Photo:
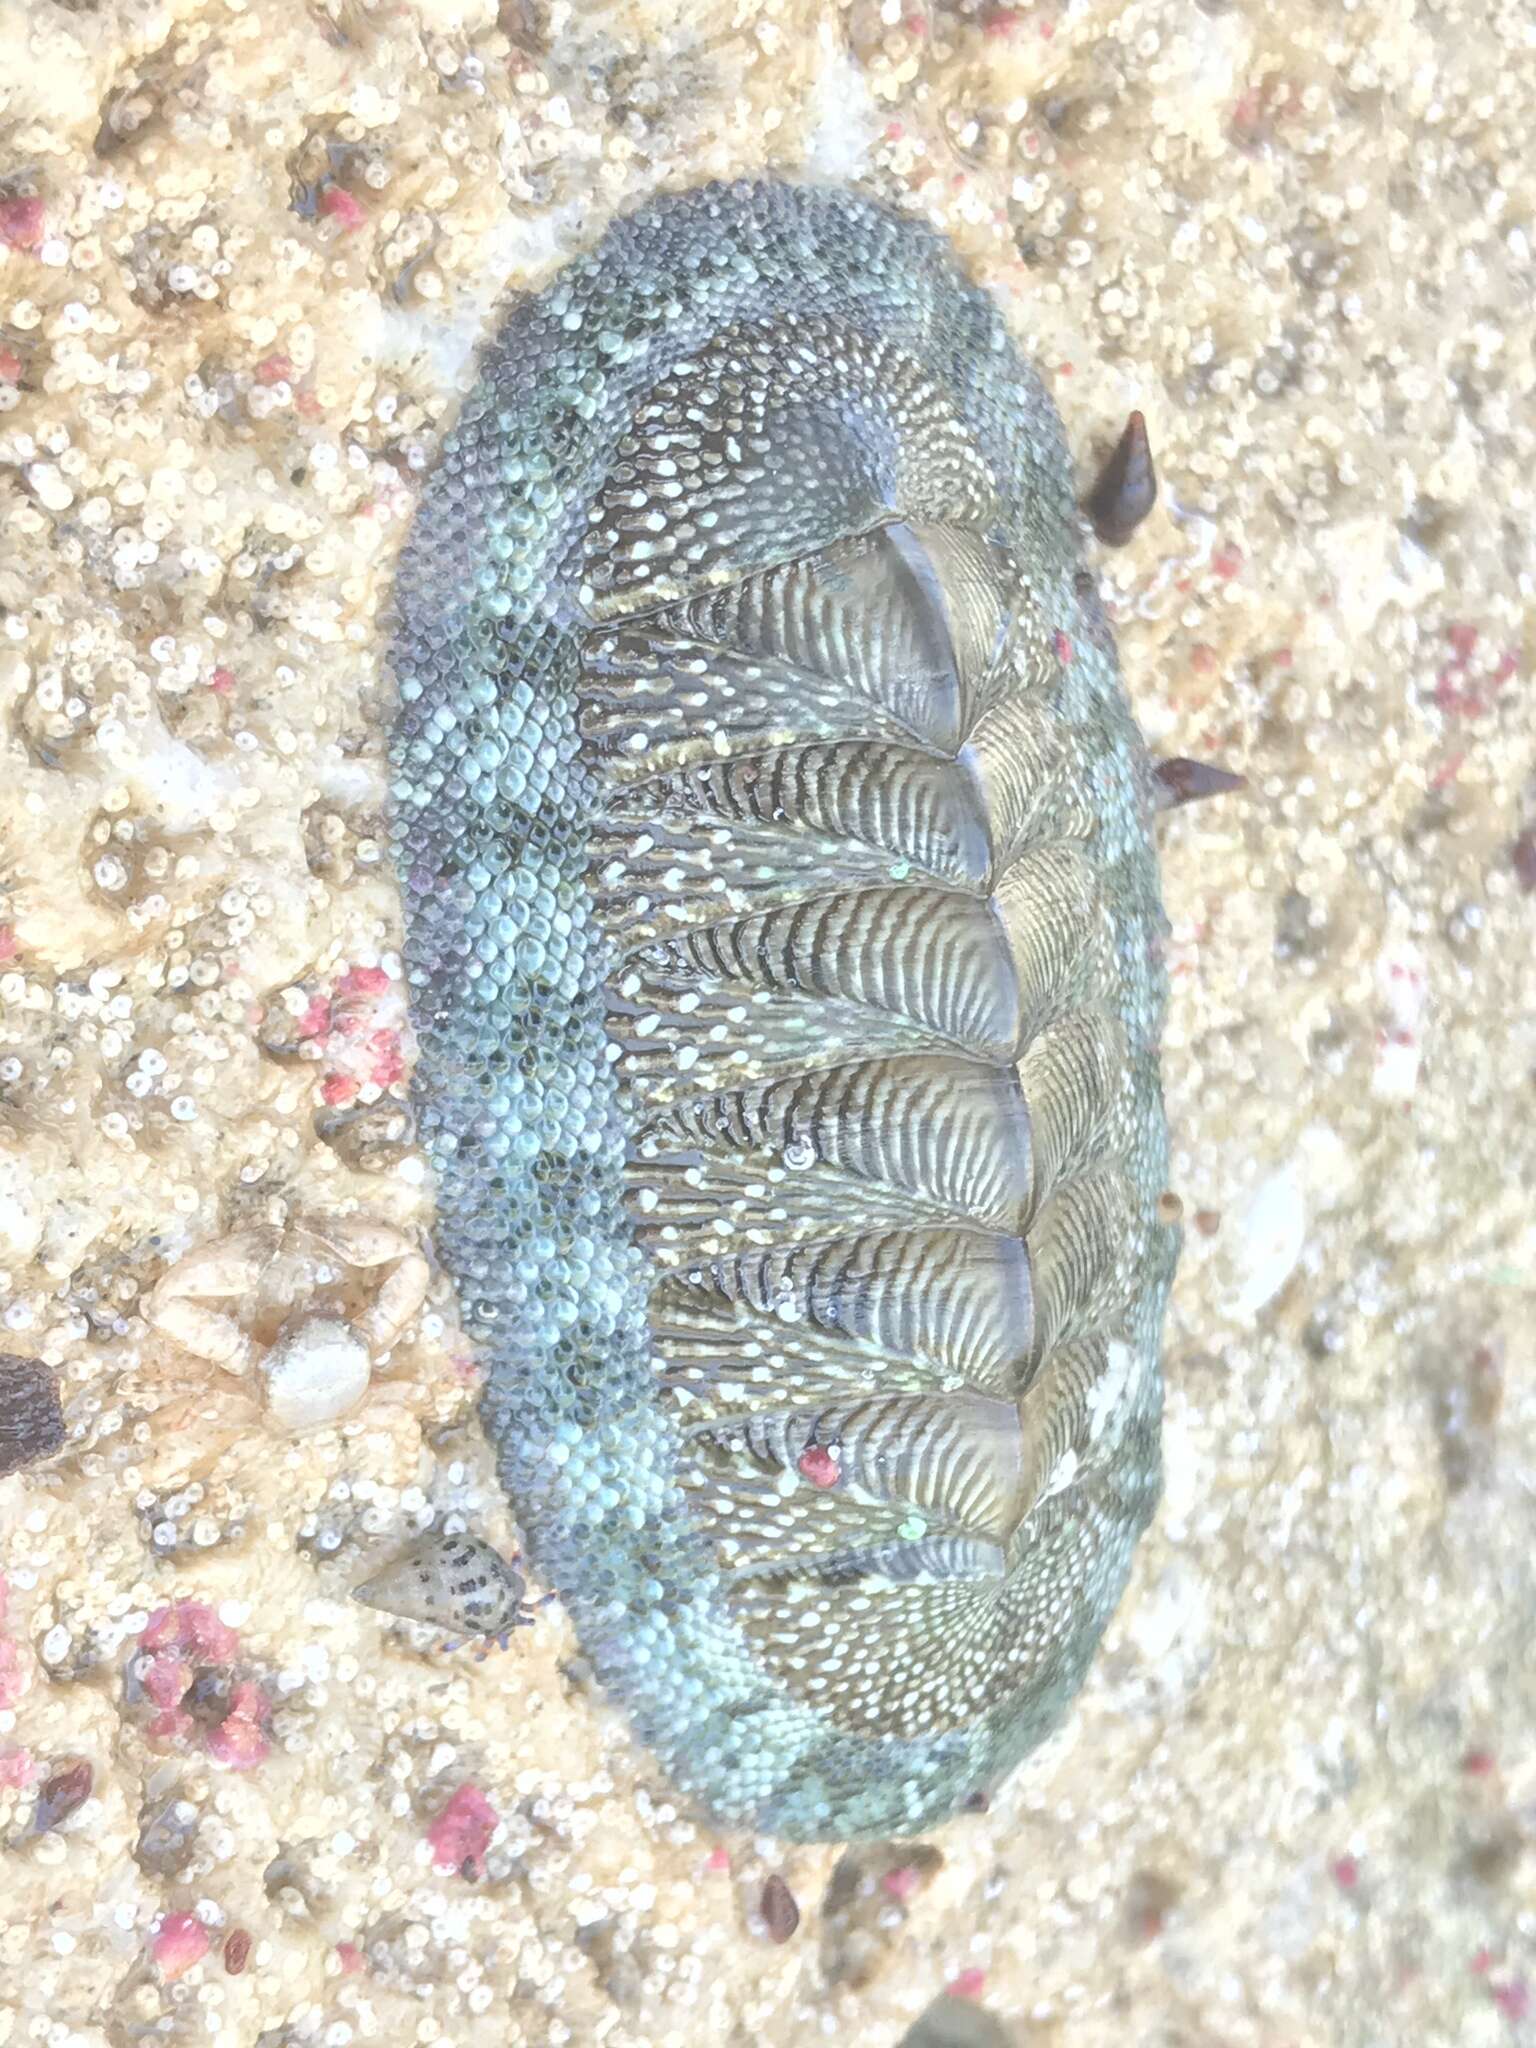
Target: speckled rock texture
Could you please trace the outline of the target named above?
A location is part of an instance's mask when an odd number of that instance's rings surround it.
[[[769,181],[708,186],[629,216],[503,327],[448,442],[401,563],[394,794],[423,1141],[437,1171],[439,1244],[491,1366],[482,1412],[533,1563],[561,1593],[592,1662],[676,1780],[722,1819],[809,1840],[919,1831],[987,1791],[1061,1718],[1119,1593],[1157,1492],[1158,1349],[1177,1236],[1158,1216],[1168,1152],[1155,1055],[1165,996],[1149,770],[1078,542],[1071,465],[1050,400],[934,235],[852,192]]]
[[[1529,534],[1536,529],[1531,18],[1515,4],[1217,7],[1188,0],[1090,0],[1058,9],[742,0],[580,8],[505,0],[0,2],[0,1350],[47,1373],[66,1441],[0,1480],[0,2039],[70,2048],[403,2042],[482,2048],[894,2044],[942,1996],[928,2039],[1027,2048],[1517,2047],[1532,2028],[1536,1546],[1536,1229],[1536,708]],[[1090,554],[1138,720],[1156,753],[1222,760],[1250,787],[1161,822],[1170,986],[1162,1065],[1185,1245],[1166,1321],[1163,1500],[1072,1712],[991,1803],[918,1841],[799,1846],[696,1819],[602,1693],[559,1602],[482,1661],[351,1597],[429,1533],[517,1547],[478,1417],[481,1371],[443,1274],[400,1320],[403,1282],[434,1228],[431,1173],[413,1124],[400,899],[386,844],[389,600],[405,536],[499,312],[662,192],[764,174],[852,185],[941,233],[1054,397],[1084,492],[1133,409],[1146,416],[1161,503],[1123,550]],[[297,1435],[267,1405],[260,1366],[285,1329],[339,1318],[367,1337],[370,1383],[353,1409]]]

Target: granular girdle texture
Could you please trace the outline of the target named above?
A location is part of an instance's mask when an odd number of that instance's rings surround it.
[[[438,1246],[490,1366],[483,1416],[534,1567],[563,1595],[594,1666],[679,1783],[723,1818],[810,1839],[921,1829],[1000,1776],[1061,1717],[1113,1608],[1158,1489],[1159,1337],[1177,1238],[1156,1218],[1167,1153],[1156,1057],[1164,997],[1150,771],[1078,548],[1070,466],[1054,411],[986,296],[964,282],[932,233],[850,193],[763,183],[692,192],[624,220],[501,329],[430,486],[400,569],[395,801],[424,1138],[439,1176]]]

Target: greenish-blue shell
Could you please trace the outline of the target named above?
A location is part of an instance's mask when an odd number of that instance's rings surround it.
[[[765,183],[699,189],[626,218],[500,328],[428,489],[399,570],[394,798],[423,1137],[438,1175],[437,1245],[490,1368],[482,1414],[534,1568],[564,1598],[590,1661],[677,1783],[721,1818],[804,1839],[916,1831],[994,1783],[1062,1716],[1120,1593],[1158,1488],[1159,1335],[1177,1239],[1156,1217],[1167,1152],[1156,1056],[1164,999],[1149,766],[1080,554],[1070,464],[1055,411],[998,316],[929,230],[851,192]]]

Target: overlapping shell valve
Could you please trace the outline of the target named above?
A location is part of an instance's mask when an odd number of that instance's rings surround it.
[[[654,585],[698,584],[715,557],[707,499],[716,472],[742,545],[757,484],[777,499],[780,469],[753,474],[746,449],[768,406],[749,351],[724,344],[640,413],[592,522],[588,561],[600,616],[583,647],[583,735],[605,790],[590,883],[619,957],[609,982],[610,1028],[633,1109],[626,1204],[656,1271],[649,1313],[658,1369],[684,1448],[680,1476],[756,1651],[796,1694],[864,1733],[952,1727],[1005,1695],[1041,1644],[1019,1601],[1037,1523],[1090,1469],[1139,1363],[1120,1325],[1135,1281],[1140,1221],[1126,1166],[1130,1076],[1083,760],[1051,693],[1065,657],[1005,545],[988,531],[989,491],[953,433],[932,489],[962,516],[881,519],[816,551],[656,603]],[[665,490],[692,461],[686,520]]]

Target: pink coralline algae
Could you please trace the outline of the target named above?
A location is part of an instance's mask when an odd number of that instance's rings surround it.
[[[486,1795],[473,1785],[464,1783],[452,1796],[427,1831],[435,1866],[442,1870],[455,1870],[468,1877],[475,1877],[482,1868],[485,1851],[500,1818]]]
[[[836,1485],[840,1476],[840,1468],[833,1454],[822,1446],[811,1446],[798,1459],[798,1471],[813,1485],[821,1489],[827,1489]]]
[[[228,1663],[238,1654],[239,1640],[237,1632],[219,1619],[213,1609],[205,1603],[183,1599],[156,1611],[149,1619],[141,1639],[143,1649],[156,1652],[171,1648],[193,1652],[204,1662]]]
[[[43,240],[45,217],[43,201],[36,197],[14,197],[0,201],[0,240],[14,248],[28,250],[36,248]]]
[[[340,1000],[356,996],[371,997],[383,994],[390,987],[390,978],[386,971],[378,967],[354,966],[346,971],[338,980],[335,993]]]
[[[364,224],[367,218],[365,210],[357,199],[342,187],[330,184],[321,194],[318,202],[321,213],[338,221],[344,232],[353,232]]]
[[[1222,581],[1229,581],[1236,577],[1242,568],[1244,559],[1241,549],[1229,542],[1216,551],[1211,558],[1211,568]]]
[[[1491,1986],[1489,1994],[1491,2001],[1504,2016],[1513,2022],[1523,2021],[1532,2011],[1532,1997],[1529,1985],[1522,1979],[1513,1979],[1506,1982]]]
[[[231,1695],[229,1712],[207,1737],[207,1752],[214,1761],[229,1769],[242,1770],[253,1768],[265,1759],[270,1747],[265,1730],[272,1707],[261,1687],[251,1680],[235,1685]]]
[[[1506,649],[1494,662],[1481,664],[1484,673],[1474,676],[1473,669],[1481,637],[1478,628],[1464,621],[1448,624],[1445,634],[1451,656],[1436,678],[1434,701],[1443,712],[1453,716],[1476,717],[1489,710],[1491,698],[1518,673],[1520,659],[1514,649]]]
[[[297,1024],[297,1038],[317,1048],[329,1069],[321,1083],[321,1095],[327,1105],[335,1108],[353,1100],[364,1086],[386,1089],[404,1077],[406,1065],[399,1026],[405,1020],[402,988],[381,967],[357,965],[348,968],[337,980],[329,997],[315,993]]]
[[[323,1040],[328,1035],[331,1025],[331,1004],[328,998],[318,993],[310,997],[306,1008],[297,1021],[295,1028],[297,1037],[301,1042],[316,1039]]]
[[[205,1603],[186,1599],[154,1612],[144,1630],[136,1676],[145,1696],[156,1710],[146,1731],[155,1742],[183,1743],[192,1740],[203,1727],[205,1752],[215,1763],[232,1770],[247,1770],[263,1762],[270,1750],[266,1729],[272,1702],[259,1683],[246,1678],[222,1687],[217,1680],[239,1658],[239,1636]],[[205,1693],[218,1703],[212,1726],[202,1700]]]
[[[167,1981],[174,1981],[204,1958],[210,1948],[210,1937],[206,1928],[192,1915],[185,1913],[166,1914],[161,1920],[150,1945],[153,1960]]]

